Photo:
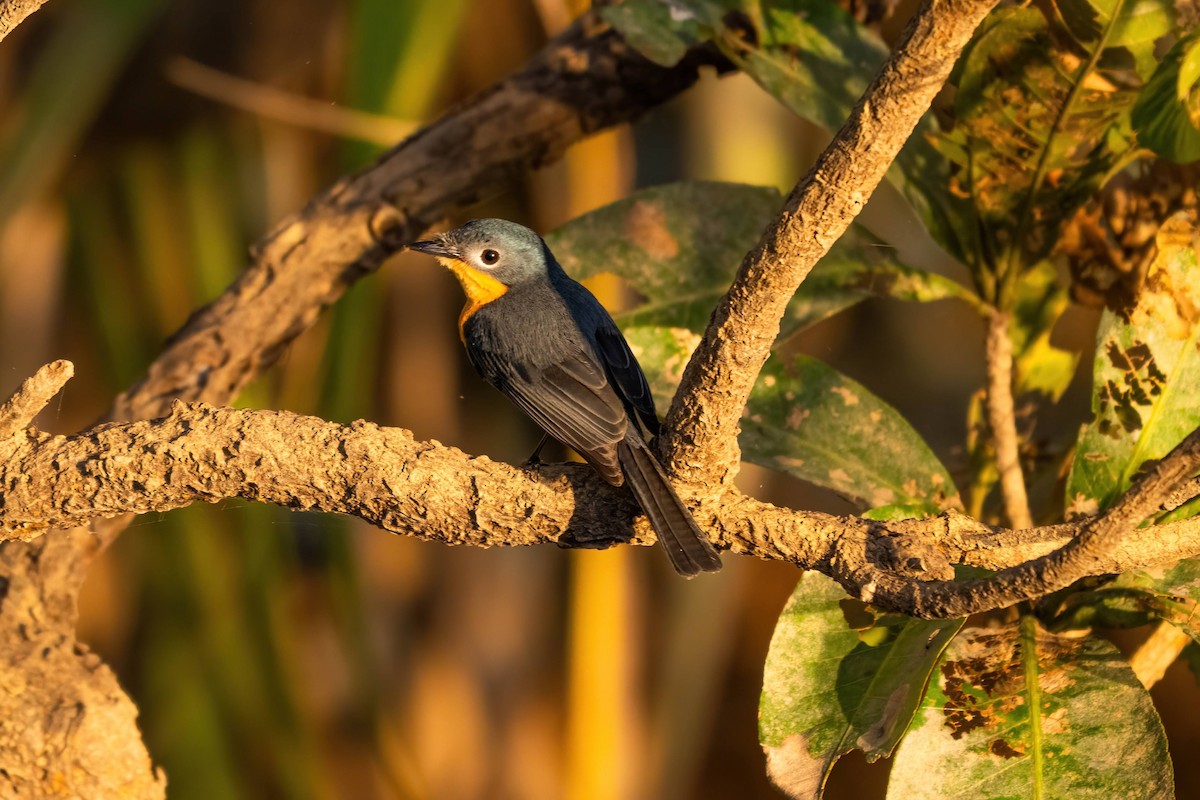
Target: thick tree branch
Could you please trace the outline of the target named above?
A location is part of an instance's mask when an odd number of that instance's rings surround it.
[[[7,487],[0,510],[0,533],[29,538],[48,528],[81,525],[100,517],[171,510],[196,502],[238,497],[292,508],[354,515],[388,531],[454,544],[510,546],[550,543],[572,547],[605,546],[617,542],[650,543],[654,535],[626,494],[603,483],[583,464],[544,467],[537,482],[522,470],[432,442],[416,441],[409,432],[361,422],[346,426],[287,412],[232,409],[177,402],[168,416],[155,420],[103,425],[67,438],[29,429],[11,437],[9,456],[0,463],[0,484]],[[730,491],[703,524],[734,553],[787,561],[832,576],[856,595],[889,609],[935,616],[955,616],[1033,598],[1079,578],[1152,566],[1200,552],[1200,519],[1138,531],[1136,546],[1123,547],[1143,514],[1152,513],[1170,487],[1196,465],[1200,446],[1193,443],[1166,459],[1108,515],[1083,522],[1022,531],[989,528],[953,512],[931,519],[887,523],[779,508]],[[1022,571],[1080,545],[1086,543],[1084,555],[1068,561],[1047,580],[1038,569],[1030,580],[1013,581],[1006,572],[961,591],[951,582],[953,562]],[[1067,542],[1071,543],[1049,558],[1038,558]]]
[[[749,394],[777,336],[785,308],[803,280],[858,215],[943,84],[972,33],[998,0],[924,0],[890,59],[880,71],[840,131],[788,197],[783,210],[742,263],[733,284],[716,309],[702,341],[689,362],[668,418],[664,450],[671,471],[686,482],[714,487],[730,485],[741,457],[737,444],[738,424]]]
[[[44,5],[48,0],[0,0],[0,42],[27,18]]]

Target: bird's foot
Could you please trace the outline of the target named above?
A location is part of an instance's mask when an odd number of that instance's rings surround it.
[[[522,471],[526,473],[527,477],[536,482],[540,480],[540,470],[544,462],[540,458],[536,452],[518,466]]]

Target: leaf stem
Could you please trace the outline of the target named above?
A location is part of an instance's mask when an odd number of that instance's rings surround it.
[[[1041,721],[1041,695],[1037,655],[1037,623],[1034,615],[1026,614],[1021,617],[1020,628],[1020,637],[1021,657],[1029,706],[1030,750],[1032,764],[1031,787],[1032,791],[1031,800],[1045,800],[1045,790],[1043,776],[1043,735]]]

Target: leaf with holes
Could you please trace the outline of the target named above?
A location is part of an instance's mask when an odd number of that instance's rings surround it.
[[[1157,236],[1158,254],[1150,266],[1143,289],[1127,318],[1106,310],[1100,324],[1094,370],[1092,407],[1093,419],[1081,432],[1067,486],[1068,514],[1093,514],[1106,508],[1127,491],[1145,461],[1162,458],[1200,423],[1200,268],[1197,264],[1196,228],[1179,215],[1163,225]]]
[[[943,508],[961,506],[956,490],[947,470],[899,412],[854,381],[816,359],[798,356],[785,360],[772,355],[760,375],[746,406],[739,443],[746,461],[786,473],[834,491],[866,507],[897,505],[906,507],[913,516],[936,513]],[[700,337],[684,329],[630,328],[623,331],[649,379],[659,408],[668,406],[693,349]]]
[[[1120,797],[1168,800],[1174,797],[1172,769],[1164,731],[1149,695],[1113,645],[1094,637],[1060,637],[1040,629],[1031,616],[1002,628],[966,629],[948,646],[937,674],[893,762],[887,797],[896,800],[973,800],[977,798],[1034,797],[1103,800]]]
[[[547,243],[567,271],[578,279],[609,272],[623,277],[646,301],[617,317],[623,326],[661,325],[703,331],[714,306],[729,286],[744,255],[757,243],[763,231],[782,206],[784,200],[775,189],[728,183],[695,181],[648,187],[614,203],[579,217],[547,236]],[[903,266],[894,260],[894,249],[882,245],[857,225],[843,236],[811,273],[789,305],[781,330],[782,338],[874,295],[923,302],[954,297],[973,303],[979,302],[969,290],[946,277]]]
[[[767,757],[769,774],[774,782],[793,797],[818,798],[836,760],[853,750],[862,750],[871,762],[892,753],[919,705],[932,672],[948,642],[962,626],[963,620],[922,621],[897,615],[883,615],[848,597],[840,586],[817,572],[804,573],[776,624],[765,666],[759,712],[759,737]]]
[[[950,190],[969,199],[979,229],[971,248],[963,256],[984,286],[999,279],[1001,303],[1009,302],[1024,271],[1046,258],[1058,240],[1059,228],[1102,184],[1111,169],[1134,149],[1127,115],[1137,93],[1125,81],[1109,78],[1104,59],[1107,35],[1134,15],[1135,0],[1115,0],[1105,27],[1080,36],[1078,43],[1085,57],[1063,50],[1055,31],[1037,6],[999,8],[983,23],[957,68],[956,121],[952,130],[936,138],[936,146],[956,165]]]

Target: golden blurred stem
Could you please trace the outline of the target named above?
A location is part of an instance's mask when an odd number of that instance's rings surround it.
[[[567,721],[567,797],[571,800],[613,800],[636,797],[631,762],[636,753],[637,709],[635,687],[634,640],[639,632],[631,629],[632,573],[629,548],[616,548],[603,553],[580,551],[571,552],[571,568]]]
[[[1192,640],[1186,633],[1168,622],[1161,622],[1142,645],[1135,652],[1129,662],[1136,676],[1146,689],[1150,689],[1163,678],[1167,669],[1179,656],[1182,651]]]
[[[635,759],[641,748],[644,728],[638,694],[640,628],[630,548],[617,548],[603,553],[580,551],[571,554],[567,727],[567,797],[571,800],[614,800],[638,797],[640,781]],[[566,206],[569,218],[625,195],[631,187],[625,160],[627,131],[613,131],[585,140],[565,156]],[[610,276],[587,282],[589,287],[608,308],[613,309],[620,303],[620,283]]]

